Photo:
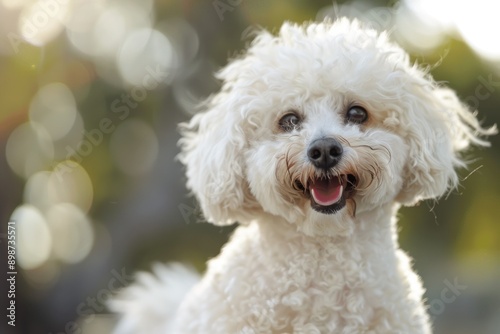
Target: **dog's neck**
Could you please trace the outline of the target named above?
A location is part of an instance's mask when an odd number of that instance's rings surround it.
[[[395,203],[389,203],[372,210],[361,212],[350,220],[350,225],[337,235],[328,233],[322,235],[320,229],[315,233],[303,233],[300,224],[290,223],[284,219],[274,216],[265,218],[261,220],[264,223],[258,223],[260,232],[264,239],[269,236],[271,242],[277,237],[288,239],[294,239],[299,238],[304,242],[311,245],[315,244],[320,247],[330,246],[341,247],[346,243],[359,242],[360,247],[364,244],[362,240],[368,238],[378,240],[386,246],[390,245],[397,248],[396,220],[395,216],[400,205]],[[321,222],[326,224],[338,225],[335,214],[326,216]],[[311,224],[310,220],[303,223],[306,224]],[[343,222],[344,226],[348,224]]]
[[[398,247],[395,214],[399,206],[389,204],[374,211],[360,213],[353,222],[355,225],[350,233],[339,236],[323,236],[319,235],[313,236],[302,233],[292,224],[280,219],[271,220],[266,219],[256,224],[256,233],[259,233],[260,244],[257,251],[262,253],[262,257],[273,258],[277,262],[288,263],[290,268],[300,267],[304,260],[301,254],[309,254],[311,265],[328,268],[331,272],[342,273],[345,280],[343,284],[348,286],[356,282],[356,284],[365,284],[360,281],[371,282],[381,282],[378,288],[383,290],[385,285],[399,284],[405,279],[399,276],[400,264],[398,258]],[[352,264],[370,267],[372,277],[361,278],[354,272],[351,276],[345,273],[353,271]],[[317,273],[309,272],[310,278],[313,282]],[[380,266],[380,259],[384,259],[384,263]]]

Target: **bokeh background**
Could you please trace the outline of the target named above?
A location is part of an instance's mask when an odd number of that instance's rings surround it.
[[[245,47],[253,30],[259,26],[275,31],[285,19],[298,22],[341,16],[357,17],[376,29],[391,31],[392,38],[410,51],[413,60],[430,68],[436,80],[448,83],[488,126],[500,122],[500,4],[496,1],[411,0],[398,2],[376,1],[345,1],[187,0],[0,0],[0,243],[1,333],[109,333],[114,320],[102,306],[111,294],[131,281],[132,272],[150,269],[153,262],[178,261],[190,263],[202,272],[206,260],[216,255],[234,227],[220,228],[203,223],[196,203],[187,194],[181,165],[176,161],[177,123],[188,119],[199,102],[219,88],[212,74]],[[446,198],[400,211],[400,244],[415,258],[415,267],[428,287],[426,295],[437,333],[470,334],[500,334],[500,139],[491,137],[492,147],[472,150],[470,169],[461,171],[462,185]],[[4,312],[7,306],[7,221],[16,221],[17,237],[16,327],[8,326]]]

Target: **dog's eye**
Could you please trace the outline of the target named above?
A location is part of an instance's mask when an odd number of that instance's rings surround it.
[[[367,119],[368,118],[368,114],[366,110],[362,107],[358,106],[352,106],[347,112],[346,117],[346,121],[349,123],[360,124],[364,123]]]
[[[285,132],[289,132],[299,127],[299,126],[301,122],[300,118],[295,114],[289,113],[291,114],[287,114],[280,119],[279,124],[280,128]]]

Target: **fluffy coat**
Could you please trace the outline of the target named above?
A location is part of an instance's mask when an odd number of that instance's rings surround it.
[[[431,326],[422,297],[424,291],[419,277],[412,271],[410,258],[399,248],[395,216],[400,205],[413,205],[421,200],[438,198],[458,184],[456,168],[465,166],[459,154],[472,144],[487,145],[479,136],[495,133],[495,128],[483,129],[472,112],[457,97],[453,91],[435,82],[426,71],[410,63],[408,55],[398,46],[390,42],[386,34],[363,28],[357,21],[342,20],[301,25],[285,23],[276,36],[264,31],[259,33],[248,50],[217,73],[223,83],[222,90],[208,100],[203,111],[181,127],[181,161],[186,165],[187,185],[199,202],[206,219],[216,225],[240,224],[219,256],[209,261],[206,273],[195,285],[195,274],[179,267],[164,268],[161,275],[143,277],[135,286],[125,289],[113,303],[114,309],[124,313],[117,333],[240,333],[245,334],[286,333],[391,333],[418,334],[431,333]],[[327,170],[316,167],[308,155],[314,140],[333,137],[342,147],[341,161]],[[318,205],[317,184],[323,184],[329,197],[336,190],[341,198],[330,207]],[[367,112],[367,119],[360,122],[350,118],[351,108],[361,108]],[[187,284],[181,289],[166,278],[183,272]],[[168,293],[182,290],[187,294],[175,304]]]

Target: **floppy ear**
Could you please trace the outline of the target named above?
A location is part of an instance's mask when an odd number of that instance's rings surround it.
[[[244,154],[247,144],[244,124],[245,120],[232,103],[227,93],[223,91],[208,101],[206,106],[208,110],[193,117],[189,123],[180,124],[180,129],[182,137],[179,142],[182,151],[179,157],[182,163],[186,166],[187,186],[195,195],[207,220],[218,225],[228,225],[236,221],[245,222],[249,215],[249,211],[255,204],[245,177]]]
[[[465,167],[466,163],[460,158],[460,152],[468,148],[471,143],[488,147],[489,143],[480,139],[481,135],[491,135],[496,133],[496,125],[488,129],[483,129],[476,118],[476,113],[472,113],[465,105],[461,103],[454,92],[447,88],[440,87],[430,79],[421,77],[418,83],[414,82],[407,91],[408,96],[402,97],[407,100],[407,109],[402,112],[402,125],[406,133],[406,139],[409,149],[408,162],[406,166],[405,182],[397,200],[405,205],[413,205],[423,199],[436,198],[441,196],[458,185],[458,179],[455,169],[457,167]]]
[[[182,137],[179,143],[181,147],[180,161],[186,166],[187,186],[196,196],[206,219],[211,222],[218,225],[227,225],[235,222],[244,223],[254,219],[257,212],[261,210],[261,206],[252,194],[246,178],[245,153],[248,146],[248,141],[255,130],[255,112],[253,116],[251,110],[258,108],[255,99],[256,90],[251,88],[261,79],[251,70],[253,61],[258,61],[258,57],[251,56],[254,52],[271,41],[274,37],[266,31],[254,32],[256,36],[246,54],[233,60],[215,75],[224,83],[220,92],[208,100],[204,107],[206,111],[194,116],[190,122],[179,125]]]

